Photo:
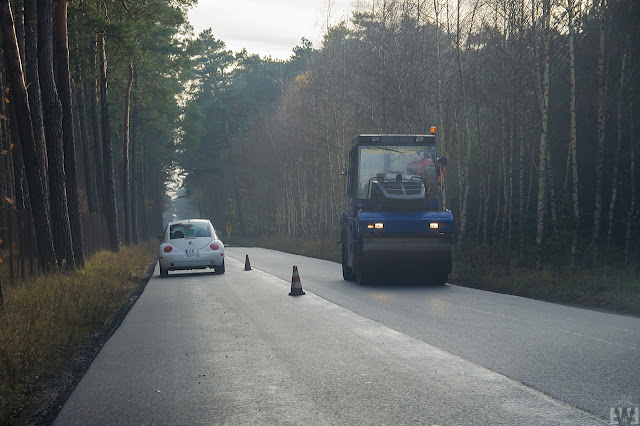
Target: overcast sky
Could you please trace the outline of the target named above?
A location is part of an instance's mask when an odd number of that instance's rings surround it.
[[[319,48],[322,39],[323,29],[326,25],[328,4],[328,0],[199,0],[197,6],[189,12],[189,18],[196,34],[208,28],[212,28],[214,37],[225,42],[228,49],[236,52],[246,48],[248,52],[285,60],[291,56],[293,47],[300,44],[301,37],[305,37],[313,42],[315,48]],[[330,0],[333,5],[331,12],[331,22],[334,23],[347,16],[354,0]]]

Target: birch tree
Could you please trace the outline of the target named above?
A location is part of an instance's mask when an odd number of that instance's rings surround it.
[[[547,186],[547,143],[548,121],[549,97],[549,78],[550,56],[549,50],[551,34],[551,0],[542,0],[542,45],[540,49],[540,56],[537,62],[536,73],[536,86],[541,120],[540,123],[540,133],[538,173],[538,191],[536,225],[535,254],[535,265],[537,269],[542,269],[543,265],[543,250],[545,219],[547,204],[546,192]]]
[[[575,66],[575,56],[574,41],[575,37],[574,14],[575,9],[574,0],[567,0],[568,32],[569,68],[569,96],[569,110],[570,114],[569,133],[570,156],[572,176],[572,187],[573,227],[571,249],[571,257],[570,266],[575,268],[577,253],[577,242],[580,223],[579,195],[578,188],[578,172],[577,149],[576,122],[576,89]]]
[[[457,141],[459,148],[457,151],[460,177],[459,180],[459,192],[460,208],[459,212],[460,230],[458,240],[459,248],[463,249],[467,223],[467,205],[470,186],[468,177],[469,173],[469,163],[471,148],[471,143],[469,135],[469,120],[467,110],[467,101],[465,85],[465,76],[463,68],[462,53],[461,26],[461,4],[458,0],[456,10],[457,14],[456,25],[456,49],[457,67],[459,79],[460,97],[460,103],[462,111],[462,141]]]
[[[604,59],[605,53],[605,43],[607,8],[607,0],[599,0],[598,5],[599,9],[600,27],[599,38],[597,82],[598,89],[597,94],[597,113],[596,136],[597,143],[596,160],[596,172],[595,199],[593,215],[593,225],[591,247],[591,252],[593,263],[597,263],[599,251],[599,242],[601,230],[601,209],[603,185],[603,166],[605,145],[605,107],[606,85],[606,79]]]
[[[444,112],[442,86],[442,72],[441,57],[440,34],[440,20],[439,18],[441,7],[438,0],[434,0],[435,26],[436,26],[435,37],[437,61],[436,63],[437,81],[438,122],[438,133],[437,140],[442,148],[441,152],[443,156],[447,151],[447,141],[445,136],[444,121]],[[444,173],[441,177],[441,192],[442,208],[446,210],[447,206],[446,183]]]

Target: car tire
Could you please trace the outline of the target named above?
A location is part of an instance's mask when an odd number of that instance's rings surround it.
[[[368,282],[370,277],[370,273],[365,270],[363,263],[363,257],[362,240],[357,240],[359,241],[354,241],[353,266],[353,272],[355,280],[358,284],[362,285]]]
[[[368,279],[368,274],[366,274],[362,267],[361,263],[359,259],[354,257],[354,263],[353,272],[355,280],[358,284],[362,285],[366,283]]]
[[[168,270],[164,268],[160,265],[160,276],[164,278],[164,277],[168,277]]]
[[[355,274],[357,283],[361,285],[363,285],[367,283],[368,278],[365,274],[365,273],[361,268],[357,268]]]
[[[349,267],[347,264],[348,257],[346,236],[343,236],[342,241],[342,272],[344,280],[352,281],[354,278],[354,273],[353,268]]]
[[[222,264],[223,265],[214,267],[214,272],[217,274],[224,274],[225,272],[225,265],[224,260]]]

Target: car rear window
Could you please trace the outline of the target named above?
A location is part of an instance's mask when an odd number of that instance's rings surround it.
[[[211,237],[211,227],[209,224],[187,223],[179,223],[170,226],[170,239],[192,238],[201,237]]]

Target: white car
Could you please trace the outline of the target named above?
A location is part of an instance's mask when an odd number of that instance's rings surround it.
[[[159,247],[160,276],[167,277],[169,271],[213,268],[216,273],[221,274],[225,273],[224,250],[224,245],[219,239],[210,221],[203,219],[187,219],[168,223],[162,236],[157,236],[161,243]]]

